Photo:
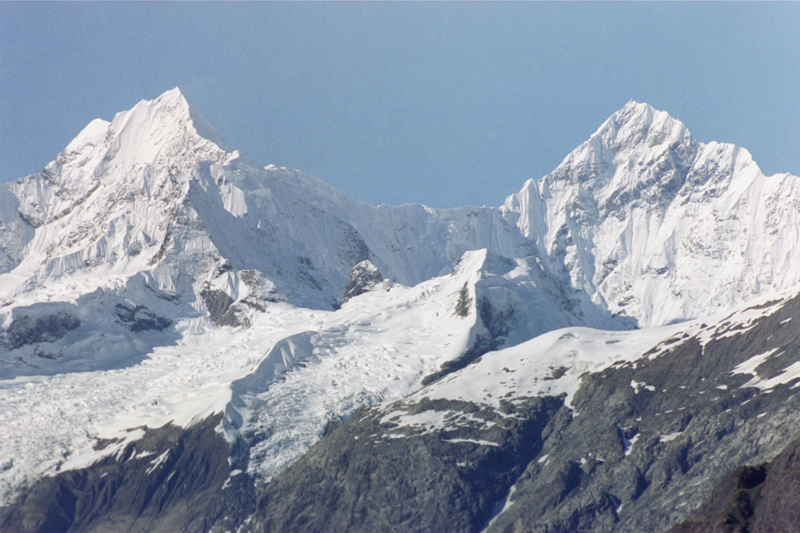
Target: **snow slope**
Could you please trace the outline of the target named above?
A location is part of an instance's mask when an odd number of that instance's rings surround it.
[[[722,313],[691,321],[646,329],[627,331],[606,331],[582,327],[573,327],[550,331],[528,341],[487,355],[466,369],[408,396],[403,402],[411,404],[426,400],[456,400],[500,410],[502,402],[521,402],[536,396],[564,396],[566,405],[572,408],[572,400],[585,375],[600,372],[612,366],[660,357],[681,341],[696,336],[703,347],[711,341],[745,334],[760,320],[773,314],[799,293],[797,288],[754,300],[731,313]],[[753,357],[735,368],[733,374],[752,374],[754,378],[741,386],[768,390],[798,378],[798,364],[791,364],[773,378],[766,380],[759,378],[755,368],[778,355],[772,350]],[[418,419],[389,404],[383,407],[384,419],[398,425],[391,432],[403,435],[407,426],[419,431],[457,427],[462,420],[455,419],[448,424],[441,418],[430,420]],[[642,389],[655,390],[647,383],[634,381],[630,385],[637,394]]]

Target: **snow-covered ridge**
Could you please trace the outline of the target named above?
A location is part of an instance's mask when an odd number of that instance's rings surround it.
[[[418,205],[374,207],[351,200],[320,181],[301,172],[270,166],[262,168],[227,146],[217,133],[200,117],[177,88],[150,102],[140,102],[132,110],[118,114],[111,123],[95,120],[43,172],[3,187],[2,221],[16,230],[3,233],[3,243],[10,252],[4,262],[13,273],[0,298],[16,298],[49,282],[89,269],[97,279],[112,273],[126,277],[144,271],[153,272],[159,289],[176,295],[188,287],[180,288],[178,278],[189,273],[195,297],[209,284],[236,300],[237,272],[257,269],[276,285],[279,295],[302,306],[329,307],[337,305],[353,265],[368,258],[390,279],[412,285],[449,271],[464,251],[486,247],[503,249],[510,256],[520,255],[525,243],[494,209],[479,208],[435,210]],[[230,268],[228,275],[218,272]]]

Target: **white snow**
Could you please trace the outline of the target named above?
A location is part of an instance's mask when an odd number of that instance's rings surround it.
[[[770,391],[779,385],[786,384],[796,380],[800,380],[800,362],[795,362],[785,368],[777,375],[772,378],[766,379],[762,379],[754,373],[754,378],[742,386],[742,388],[749,387],[756,387],[763,391]],[[794,387],[800,386],[800,382],[794,385]]]
[[[154,472],[169,458],[170,451],[168,450],[164,452],[151,462],[149,467],[146,472],[147,476]]]
[[[754,356],[736,366],[733,370],[731,374],[750,374],[755,378],[741,387],[750,387],[755,385],[753,384],[760,382],[756,369],[759,366],[779,350],[776,348]]]
[[[339,311],[315,311],[272,302],[248,329],[214,328],[204,318],[183,321],[176,326],[181,335],[174,345],[156,346],[143,361],[125,368],[99,371],[87,370],[51,376],[32,376],[0,381],[0,425],[12,430],[0,433],[0,454],[16,457],[12,467],[0,474],[6,490],[43,473],[89,465],[104,455],[121,452],[127,444],[145,434],[139,427],[160,427],[169,422],[187,427],[213,413],[226,412],[232,426],[227,431],[271,431],[273,436],[251,449],[251,471],[267,479],[315,443],[329,418],[346,417],[362,407],[384,400],[397,399],[418,387],[420,379],[465,350],[475,319],[474,310],[467,318],[452,314],[465,281],[479,278],[477,271],[482,265],[480,254],[456,276],[444,276],[411,288],[396,285],[388,292],[364,294]],[[95,438],[121,439],[99,452],[92,447]]]
[[[383,416],[380,422],[382,424],[391,423],[396,424],[398,428],[409,428],[413,430],[418,430],[421,432],[414,434],[418,436],[431,433],[437,430],[446,428],[445,416],[450,413],[446,411],[428,410],[413,414],[407,414],[403,411],[393,411]],[[396,435],[398,431],[391,431],[386,433]]]
[[[491,441],[479,439],[469,439],[457,438],[455,439],[443,439],[444,442],[455,443],[466,443],[475,444],[481,446],[492,446],[496,447],[500,444]]]
[[[684,433],[682,432],[674,432],[676,433],[672,433],[660,436],[659,439],[660,442],[669,442],[679,437]]]
[[[469,371],[452,375],[415,394],[412,398],[453,399],[488,405],[499,408],[501,399],[507,397],[514,401],[545,394],[550,395],[566,394],[565,402],[568,406],[585,373],[597,372],[617,362],[628,362],[636,360],[649,349],[685,326],[673,325],[645,330],[615,332],[595,330],[587,328],[568,328],[549,332],[522,344],[485,355],[477,362],[470,365]],[[554,369],[564,368],[564,374],[552,380]]]
[[[647,105],[631,102],[606,121],[589,140],[568,155],[559,167],[539,181],[529,180],[518,194],[508,197],[502,209],[519,214],[517,224],[521,232],[537,242],[542,256],[567,269],[572,286],[586,294],[595,303],[607,305],[610,311],[636,317],[640,328],[699,317],[731,309],[759,295],[780,291],[800,283],[800,243],[798,199],[800,195],[800,178],[787,174],[765,177],[746,150],[727,144],[711,143],[707,145],[693,141],[684,125]],[[674,169],[677,157],[688,167],[686,176]],[[565,245],[569,237],[575,245]]]

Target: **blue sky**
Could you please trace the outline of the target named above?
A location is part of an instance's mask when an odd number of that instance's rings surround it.
[[[417,202],[437,207],[499,204],[527,179],[544,176],[629,99],[647,102],[683,121],[697,140],[731,142],[749,149],[766,174],[789,172],[800,175],[800,2],[776,3],[477,2],[325,3],[0,2],[0,181],[10,181],[44,168],[92,118],[106,118],[177,86],[226,140],[258,163],[295,167],[319,177],[352,197],[375,204]]]

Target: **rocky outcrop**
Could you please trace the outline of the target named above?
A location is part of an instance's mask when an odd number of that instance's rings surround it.
[[[341,302],[342,305],[352,298],[370,291],[383,284],[384,284],[384,278],[372,262],[367,259],[365,259],[354,266],[352,270],[346,286],[344,296]]]
[[[739,467],[724,477],[717,483],[706,502],[685,521],[671,529],[668,533],[766,533],[776,531],[788,533],[800,531],[800,440],[796,440],[784,449],[774,460],[760,465]]]
[[[81,322],[77,315],[77,309],[75,305],[56,303],[52,304],[46,303],[41,303],[25,308],[15,309],[12,313],[12,319],[10,325],[4,330],[0,332],[0,340],[8,350],[14,350],[27,345],[55,341],[63,337],[69,332],[79,327]]]
[[[215,323],[220,326],[225,326],[236,327],[247,324],[246,320],[242,320],[237,314],[234,305],[234,300],[225,292],[221,290],[206,288],[201,293],[201,297],[206,308],[209,314],[209,318]]]
[[[134,333],[151,330],[161,331],[172,325],[172,321],[166,318],[157,315],[143,306],[139,305],[133,306],[125,304],[117,304],[114,309],[114,313],[123,325],[130,331]]]
[[[222,417],[217,415],[185,430],[171,425],[149,431],[140,439],[131,443],[87,468],[66,472],[40,480],[22,495],[15,504],[0,511],[0,531],[11,533],[41,533],[127,531],[131,532],[180,531],[209,531],[212,527],[223,531],[240,522],[255,508],[253,490],[248,475],[229,466],[230,446],[216,430]],[[246,455],[237,466],[246,469]],[[115,442],[104,442],[101,446],[114,446]]]
[[[712,491],[715,483],[734,468],[771,459],[788,443],[800,436],[794,413],[800,408],[800,400],[792,389],[793,379],[764,390],[749,384],[754,376],[742,371],[744,363],[771,352],[780,353],[777,360],[764,359],[764,364],[753,371],[762,380],[780,375],[783,369],[800,359],[800,328],[790,326],[792,317],[800,316],[800,303],[796,297],[762,316],[738,322],[734,317],[704,328],[696,335],[669,339],[637,362],[615,365],[600,373],[586,376],[572,403],[575,408],[568,423],[543,444],[543,455],[529,464],[515,486],[512,505],[492,525],[488,531],[662,531],[684,520]]]

